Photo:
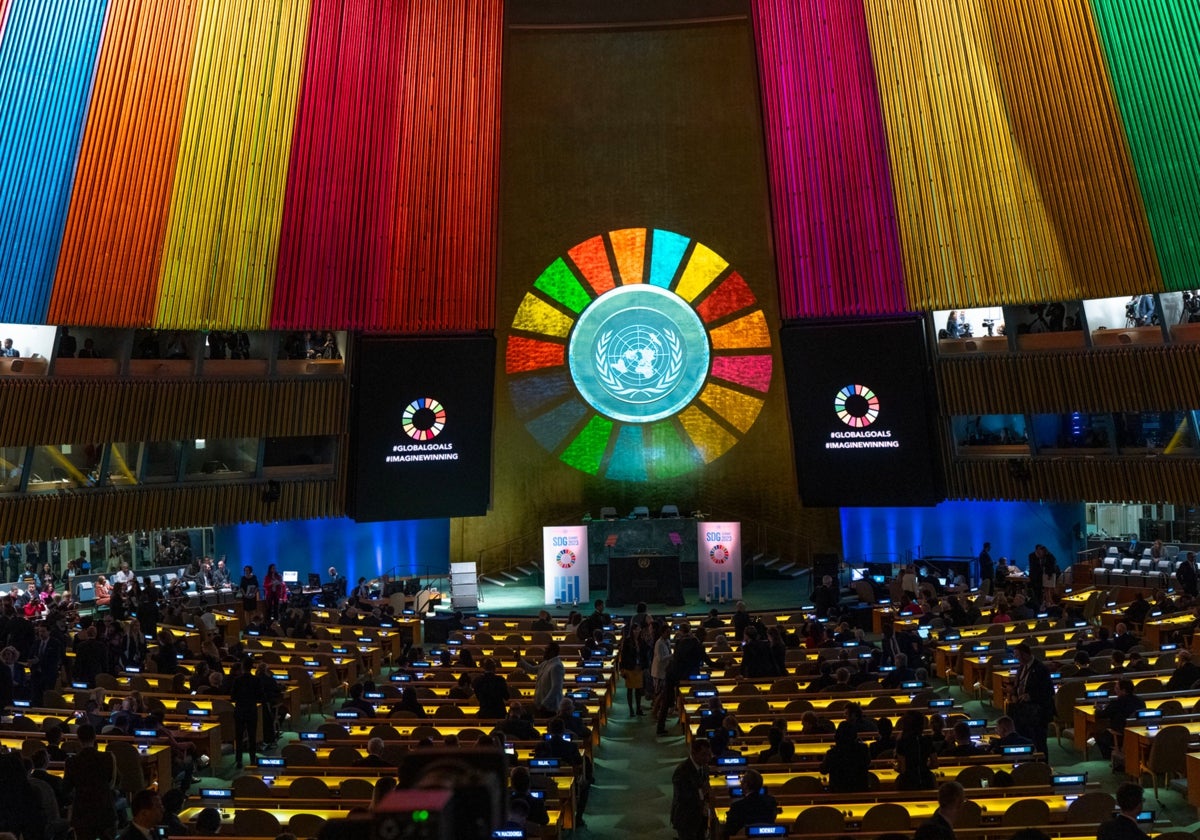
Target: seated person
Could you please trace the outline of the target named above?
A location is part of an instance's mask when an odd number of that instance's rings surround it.
[[[835,726],[833,722],[826,718],[819,716],[813,710],[808,710],[803,713],[801,717],[801,733],[805,735],[820,735],[833,734],[835,731]]]
[[[768,747],[759,755],[760,761],[764,763],[776,762],[781,763],[791,763],[795,757],[795,744],[785,737],[785,732],[780,726],[772,725],[767,734]],[[784,727],[786,727],[786,722],[780,721]]]
[[[1176,668],[1164,688],[1167,691],[1176,691],[1190,689],[1200,680],[1200,667],[1193,663],[1191,651],[1181,649],[1176,656]]]
[[[108,581],[105,576],[102,575],[97,578],[94,588],[97,606],[106,606],[110,603],[112,591],[112,586]]]
[[[743,774],[742,780],[743,796],[731,803],[727,813],[725,828],[725,835],[728,839],[738,834],[748,825],[775,824],[778,809],[776,799],[765,791],[762,775],[758,771],[750,769]]]
[[[1004,747],[1032,745],[1033,741],[1027,737],[1020,734],[1016,731],[1015,723],[1011,717],[1006,715],[998,718],[995,725],[996,737],[991,742],[992,752],[999,753],[1003,752]]]
[[[349,690],[349,697],[343,704],[341,708],[345,710],[358,710],[360,715],[368,717],[376,717],[376,711],[375,706],[363,698],[364,688],[363,683],[354,683]]]
[[[505,739],[529,741],[541,739],[541,735],[533,725],[530,719],[525,716],[524,709],[521,703],[515,702],[510,705],[508,715],[505,719],[498,723],[495,729],[508,737]]]
[[[383,758],[383,752],[385,748],[385,743],[383,739],[379,737],[371,737],[367,743],[366,750],[367,754],[355,761],[353,766],[358,767],[388,767],[392,765]]]
[[[1096,732],[1095,741],[1104,759],[1112,758],[1115,746],[1119,743],[1127,722],[1138,711],[1147,707],[1145,701],[1136,694],[1134,682],[1126,677],[1118,681],[1118,696],[1110,701],[1103,709],[1097,709],[1096,718],[1098,724],[1106,727]]]
[[[972,741],[970,728],[965,721],[960,721],[952,728],[952,737],[943,748],[940,755],[948,757],[965,757],[978,755],[984,750]]]
[[[556,624],[548,611],[543,609],[539,612],[537,617],[532,623],[531,628],[535,631],[552,631],[556,629]]]
[[[915,679],[915,672],[908,665],[908,658],[906,654],[900,653],[894,655],[894,670],[884,674],[880,682],[881,687],[888,689],[895,689],[900,688],[901,684]]]
[[[543,826],[548,825],[550,820],[543,799],[535,798],[531,791],[531,777],[529,769],[523,766],[517,766],[512,769],[510,776],[510,804],[519,800],[525,804],[526,808],[525,822]]]

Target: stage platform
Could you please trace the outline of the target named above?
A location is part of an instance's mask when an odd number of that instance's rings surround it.
[[[466,612],[482,612],[498,615],[534,615],[543,608],[556,617],[566,617],[574,607],[545,605],[543,587],[529,583],[514,584],[502,587],[482,581],[479,588],[479,605],[477,610]],[[768,610],[797,608],[809,602],[811,591],[810,575],[805,575],[797,578],[763,579],[743,582],[743,600],[750,610]],[[649,611],[653,614],[684,612],[691,614],[705,614],[715,605],[722,613],[734,612],[735,602],[720,604],[707,604],[695,588],[684,588],[685,606],[673,607],[662,604],[649,604]],[[577,610],[585,614],[591,612],[591,602],[597,599],[606,599],[607,590],[593,588],[588,604],[581,603]],[[622,614],[634,612],[635,604],[628,604],[616,611]],[[445,604],[437,608],[438,615],[450,612],[448,597]]]

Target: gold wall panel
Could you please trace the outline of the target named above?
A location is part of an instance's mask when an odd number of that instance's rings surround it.
[[[19,446],[89,442],[130,442],[202,438],[287,437],[346,434],[348,386],[346,379],[226,381],[69,381],[50,379],[0,380],[0,405],[4,405],[5,423],[0,426],[0,446]]]

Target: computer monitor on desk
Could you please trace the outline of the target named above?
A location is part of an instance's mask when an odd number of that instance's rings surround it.
[[[299,575],[298,571],[292,570],[286,570],[282,572],[282,579],[284,583],[290,587],[299,584]]]

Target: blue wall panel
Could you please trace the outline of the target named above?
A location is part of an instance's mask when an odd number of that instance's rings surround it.
[[[1085,512],[1083,504],[1044,504],[1033,502],[945,502],[934,507],[916,508],[843,508],[841,512],[844,557],[849,563],[861,559],[887,562],[887,554],[896,557],[910,551],[921,556],[976,556],[986,540],[991,543],[993,561],[1004,555],[1025,569],[1027,556],[1038,542],[1048,547],[1064,571],[1072,564],[1076,551],[1083,547],[1073,539],[1077,522],[1082,528]]]
[[[58,257],[107,6],[106,0],[12,0],[0,45],[0,279],[0,322],[44,323]]]
[[[250,524],[215,528],[216,555],[227,555],[227,562],[232,572],[239,575],[242,565],[252,565],[261,580],[269,563],[275,563],[280,570],[298,570],[302,583],[310,572],[320,573],[324,581],[328,567],[335,566],[353,583],[360,577],[372,578],[385,573],[398,577],[446,577],[449,569],[449,519],[358,523],[348,519],[321,519],[280,522],[267,525]]]

